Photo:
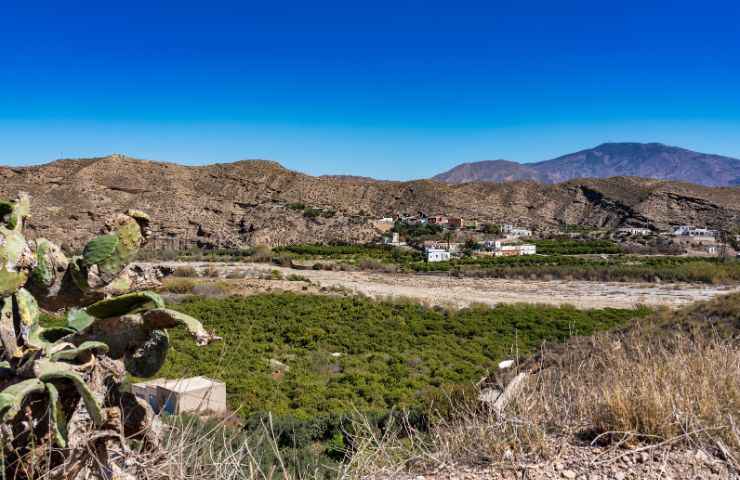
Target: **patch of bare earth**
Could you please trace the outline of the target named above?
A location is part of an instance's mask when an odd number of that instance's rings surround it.
[[[188,266],[200,271],[216,269],[220,277],[241,276],[233,281],[233,293],[247,294],[282,289],[326,293],[342,292],[365,295],[376,299],[395,298],[410,298],[427,305],[461,308],[476,304],[494,305],[501,303],[536,303],[556,305],[569,304],[581,308],[626,308],[638,305],[677,307],[740,290],[740,286],[692,284],[602,282],[456,278],[445,275],[423,275],[350,271],[297,270],[264,264],[225,263],[211,264],[204,262],[161,262],[157,265],[166,265],[174,268]],[[310,281],[310,286],[293,284],[299,282],[284,282],[292,274],[298,274]],[[264,280],[274,271],[279,272],[283,280]]]

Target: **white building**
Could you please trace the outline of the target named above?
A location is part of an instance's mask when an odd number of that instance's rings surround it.
[[[135,395],[148,403],[156,413],[164,412],[168,414],[177,415],[184,413],[223,413],[227,410],[225,384],[202,376],[174,380],[158,379],[147,382],[132,384],[132,390]]]
[[[398,244],[400,243],[400,239],[399,234],[398,232],[393,232],[389,235],[387,235],[383,237],[383,243],[389,245]]]
[[[713,238],[717,236],[717,231],[705,228],[698,228],[691,226],[685,225],[680,226],[673,227],[672,234],[674,236],[702,237],[705,238]]]
[[[618,234],[619,233],[636,236],[639,235],[647,236],[652,234],[652,232],[649,228],[627,227],[622,227],[617,229]]]
[[[531,255],[536,254],[536,244],[507,243],[506,241],[498,240],[484,242],[485,248],[494,252],[494,256],[508,256]]]
[[[532,231],[528,229],[514,226],[510,224],[502,224],[500,227],[503,234],[511,238],[528,237],[532,237]]]
[[[427,262],[440,262],[449,261],[451,257],[450,252],[446,250],[442,249],[434,248],[428,248],[425,252]]]

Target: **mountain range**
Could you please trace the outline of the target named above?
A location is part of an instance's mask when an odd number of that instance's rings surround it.
[[[740,186],[740,160],[719,155],[700,153],[685,149],[656,143],[606,143],[596,147],[535,163],[521,163],[505,160],[492,160],[461,164],[445,172],[434,176],[434,180],[455,184],[473,182],[503,182],[521,180],[530,180],[542,183],[558,183],[577,178],[604,178],[616,176],[636,176],[646,178],[681,181],[710,186]]]
[[[181,248],[196,245],[234,247],[263,244],[275,246],[292,243],[365,242],[379,238],[372,220],[398,213],[444,213],[494,223],[509,223],[551,230],[565,224],[601,227],[629,225],[663,228],[683,224],[730,228],[740,226],[740,188],[715,188],[681,182],[629,177],[572,180],[555,184],[519,181],[501,183],[477,182],[453,185],[430,180],[388,181],[342,176],[317,177],[289,170],[275,162],[251,160],[231,163],[191,166],[137,159],[119,154],[96,158],[60,160],[34,167],[0,167],[0,197],[12,198],[21,190],[32,195],[32,215],[27,231],[30,237],[45,237],[66,245],[69,250],[79,250],[88,238],[98,232],[107,215],[131,208],[143,209],[151,215],[155,246]]]

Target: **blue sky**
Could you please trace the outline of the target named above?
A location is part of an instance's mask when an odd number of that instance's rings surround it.
[[[197,164],[260,158],[275,159],[290,168],[313,174],[342,173],[397,179],[428,177],[461,162],[503,158],[525,162],[543,160],[608,141],[656,141],[740,158],[740,2],[620,1],[359,2],[211,2],[5,2],[0,8],[0,165],[40,164],[58,158],[122,153],[142,158]]]

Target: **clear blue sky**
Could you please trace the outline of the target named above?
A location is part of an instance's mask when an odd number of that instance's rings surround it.
[[[303,1],[211,2],[74,2],[3,2],[0,12],[0,165],[43,163],[61,157],[85,157],[117,152],[144,158],[191,164],[233,161],[246,158],[268,158],[311,174],[340,173],[399,179],[426,177],[462,162],[501,158],[527,162],[546,159],[608,141],[656,141],[740,158],[740,2],[686,1],[457,1],[429,2],[395,1],[337,2]]]

